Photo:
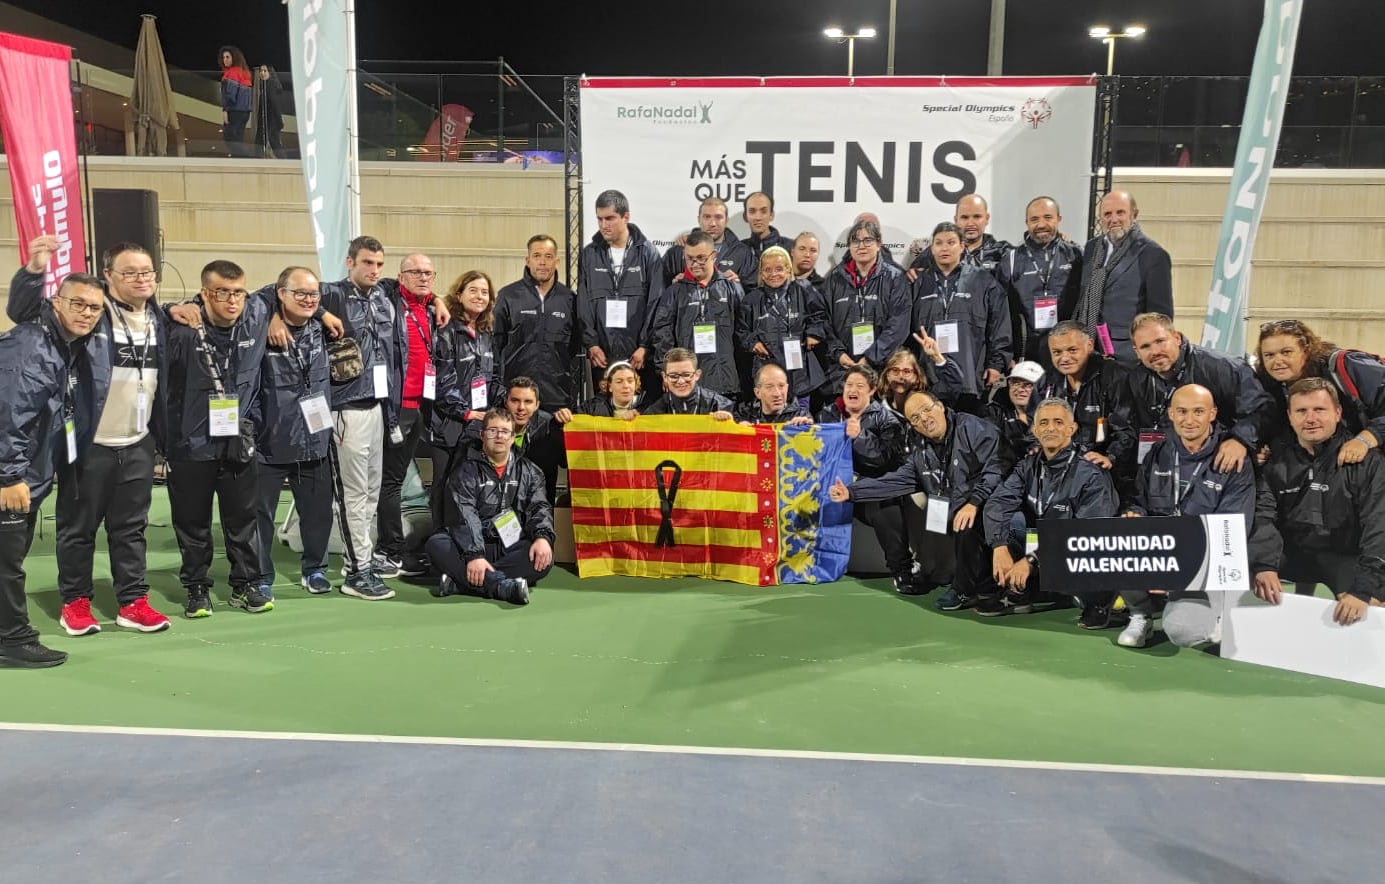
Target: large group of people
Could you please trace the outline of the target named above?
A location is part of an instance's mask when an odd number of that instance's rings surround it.
[[[865,213],[850,226],[843,260],[819,276],[817,237],[780,235],[771,194],[751,193],[741,210],[752,236],[742,241],[729,228],[726,202],[704,199],[693,228],[662,256],[634,223],[626,196],[610,189],[595,198],[597,232],[581,251],[575,291],[557,280],[558,241],[543,233],[528,239],[522,278],[498,290],[483,271],[465,271],[443,291],[428,255],[408,253],[389,277],[384,244],[366,235],[349,243],[345,279],[324,282],[310,267],[287,266],[274,282],[251,291],[240,266],[223,259],[205,265],[195,299],[159,306],[149,251],[125,242],[104,254],[101,277],[71,274],[50,301],[43,298],[44,271],[57,240],[39,236],[11,285],[7,312],[17,324],[0,342],[0,665],[32,668],[60,664],[67,655],[41,645],[26,613],[24,567],[40,502],[55,488],[61,627],[73,637],[100,633],[92,607],[95,536],[105,526],[119,627],[157,633],[171,624],[149,601],[144,538],[159,456],[163,459],[189,619],[214,613],[212,503],[218,506],[230,605],[256,615],[274,609],[276,512],[286,482],[299,518],[302,589],[375,601],[394,597],[393,578],[424,578],[438,597],[464,593],[521,605],[552,567],[564,427],[577,413],[632,421],[648,415],[704,415],[747,423],[841,423],[852,447],[853,475],[821,479],[876,535],[894,590],[906,596],[938,591],[937,609],[998,617],[1074,604],[1061,580],[1046,579],[1036,540],[1045,520],[1242,513],[1256,595],[1275,603],[1287,578],[1302,593],[1323,582],[1336,596],[1335,620],[1349,625],[1385,599],[1385,468],[1377,451],[1385,435],[1385,366],[1377,356],[1327,344],[1297,319],[1262,325],[1253,362],[1191,344],[1174,326],[1170,255],[1140,230],[1135,196],[1115,190],[1100,201],[1101,233],[1081,247],[1063,235],[1057,201],[1038,195],[1024,207],[1025,235],[1018,245],[994,239],[986,199],[967,194],[902,265],[883,246],[879,218]],[[1170,592],[1152,584],[1146,592],[1082,594],[1079,626],[1120,629],[1119,645],[1143,647],[1161,613],[1168,638],[1184,646],[1219,642],[1219,610],[1198,587]],[[405,532],[400,495],[411,463],[432,453],[431,533]],[[343,548],[340,584],[327,566],[335,518]]]

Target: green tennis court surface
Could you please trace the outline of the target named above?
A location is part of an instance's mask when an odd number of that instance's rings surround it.
[[[1385,727],[1385,691],[1227,661],[1163,643],[1137,653],[1114,646],[1115,630],[1086,634],[1076,629],[1074,610],[986,621],[971,613],[941,614],[930,603],[896,598],[884,579],[765,589],[697,581],[587,580],[556,570],[524,610],[476,599],[433,600],[424,587],[396,581],[397,599],[372,604],[338,595],[312,597],[297,587],[297,555],[280,548],[276,610],[252,616],[226,606],[225,561],[216,564],[216,615],[200,622],[182,620],[176,549],[160,490],[150,533],[151,601],[176,621],[170,632],[143,636],[116,628],[109,584],[98,579],[96,610],[105,631],[75,640],[60,632],[51,521],[28,561],[31,615],[48,642],[72,654],[69,664],[49,671],[0,671],[3,719],[14,722],[726,746],[1370,775],[1385,775],[1385,757],[1373,749]]]

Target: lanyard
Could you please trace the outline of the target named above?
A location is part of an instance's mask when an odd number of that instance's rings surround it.
[[[144,344],[138,355],[136,365],[139,389],[144,389],[143,374],[143,369],[153,335],[153,323],[150,319],[147,304],[145,310],[146,327]],[[133,352],[134,344],[133,335],[123,313],[123,307],[108,295],[106,296],[113,302],[110,309],[119,321],[128,342]]]
[[[955,279],[961,278],[950,275],[944,276],[934,269],[933,274],[938,286],[938,297],[944,308],[943,319],[947,319],[950,312],[950,306],[955,296]]]
[[[1041,518],[1052,503],[1062,483],[1077,457],[1076,452],[1070,452],[1070,458],[1055,481],[1051,484],[1048,499],[1044,500],[1043,493],[1044,477],[1048,472],[1046,463],[1042,459],[1042,454],[1039,455],[1040,459],[1036,473],[1036,495],[1035,499],[1036,511],[1036,517]]]
[[[1172,478],[1174,485],[1174,501],[1176,514],[1181,514],[1181,503],[1193,486],[1200,474],[1207,465],[1208,460],[1202,460],[1185,484],[1182,479],[1180,465],[1180,456],[1175,447]],[[1182,443],[1175,443],[1176,446]]]
[[[1047,259],[1041,270],[1039,262],[1027,244],[1023,248],[1039,273],[1039,279],[1043,294],[1047,297],[1050,287],[1050,281],[1055,258],[1054,254],[1056,250],[1052,248],[1043,250]]]
[[[223,377],[232,374],[234,368],[233,363],[236,352],[239,324],[232,326],[231,333],[230,351],[227,355],[225,373],[216,363],[213,357],[214,348],[208,340],[206,334],[205,327],[208,323],[204,309],[203,314],[203,323],[197,327],[200,343],[200,350],[203,356],[205,366],[211,378],[218,397],[226,397]]]
[[[307,334],[307,323],[295,330],[292,345],[288,349],[289,355],[300,374],[304,390],[308,391],[310,384],[310,378],[309,374],[310,366],[308,359],[304,358],[300,346]],[[311,349],[311,341],[307,342]]]
[[[411,305],[401,299],[405,310],[406,315],[419,334],[421,340],[430,354],[432,350],[432,341],[431,336],[425,328],[424,324],[419,321]]]

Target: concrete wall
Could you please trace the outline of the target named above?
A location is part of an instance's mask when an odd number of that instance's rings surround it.
[[[1252,278],[1251,341],[1260,322],[1273,318],[1299,317],[1339,344],[1383,351],[1385,344],[1385,170],[1275,170],[1257,245]],[[472,267],[487,271],[499,286],[520,276],[525,239],[538,231],[564,238],[562,169],[551,167],[524,169],[508,166],[369,162],[362,167],[363,229],[383,240],[392,259],[411,249],[429,252],[446,282]],[[180,298],[197,288],[197,272],[209,259],[227,257],[242,263],[254,285],[269,281],[288,263],[316,264],[297,161],[248,162],[104,157],[90,159],[91,186],[155,189],[159,194],[168,270],[160,293],[166,299]],[[1179,323],[1190,335],[1199,333],[1229,176],[1228,170],[1118,169],[1117,185],[1135,192],[1146,232],[1168,248],[1174,259],[1174,285]],[[0,252],[18,255],[7,174],[0,195]],[[323,268],[325,278],[340,278],[344,268]],[[994,213],[1022,211],[1019,207],[994,206]],[[0,274],[0,286],[7,287],[8,274]]]

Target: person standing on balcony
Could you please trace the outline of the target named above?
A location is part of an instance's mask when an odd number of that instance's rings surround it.
[[[286,158],[281,139],[281,134],[284,126],[282,111],[283,86],[275,69],[269,65],[260,65],[256,71],[259,82],[259,92],[256,103],[256,142],[258,155],[263,158]]]
[[[218,53],[222,71],[221,88],[221,104],[223,112],[223,138],[231,157],[247,157],[251,155],[244,141],[244,133],[251,115],[253,94],[251,74],[243,52],[236,46],[223,46]]]

